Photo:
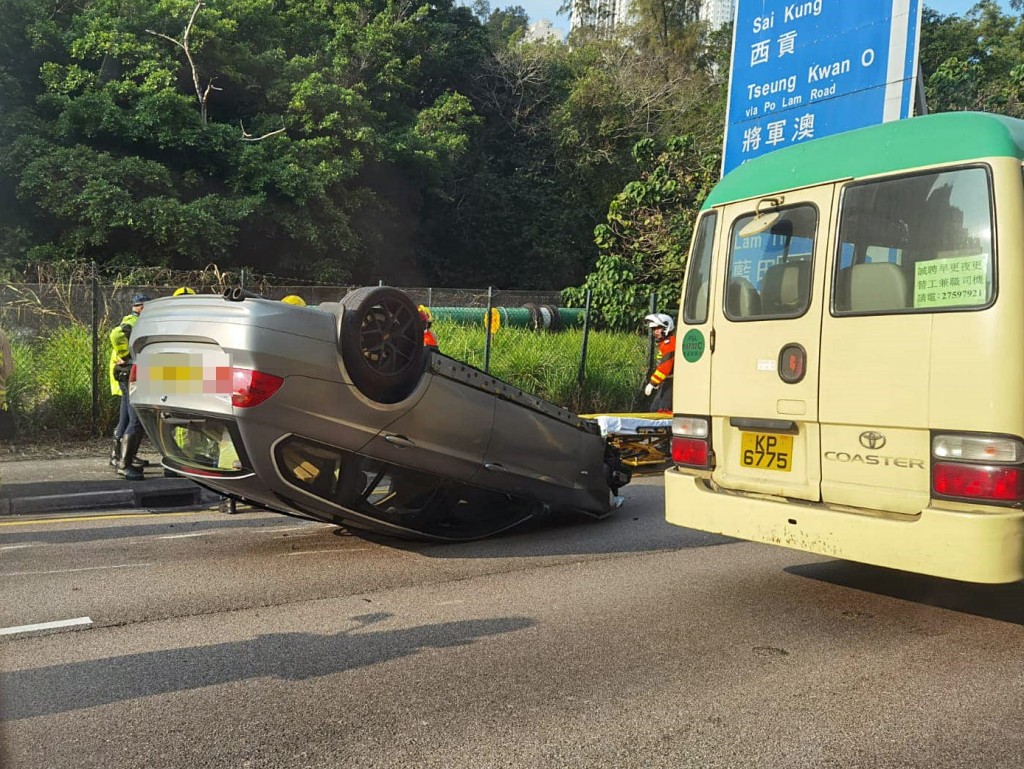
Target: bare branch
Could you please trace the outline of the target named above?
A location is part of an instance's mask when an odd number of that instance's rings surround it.
[[[274,131],[269,132],[259,137],[254,137],[245,130],[244,125],[240,120],[241,136],[241,141],[250,142],[257,142],[272,136],[283,133],[286,129],[284,126]]]
[[[181,48],[185,55],[190,67],[195,93],[200,106],[202,121],[205,126],[208,122],[207,115],[208,101],[211,91],[222,90],[214,85],[212,78],[204,91],[200,84],[198,69],[191,53],[189,38],[198,13],[204,4],[204,0],[198,0],[193,10],[180,41],[165,34],[147,29],[146,32],[157,37],[168,41]]]
[[[148,29],[144,30],[149,34],[166,40],[178,46],[179,47],[183,47],[181,43],[177,40],[167,35]]]

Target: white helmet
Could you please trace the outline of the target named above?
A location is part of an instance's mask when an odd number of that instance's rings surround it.
[[[644,320],[646,321],[649,328],[654,328],[659,327],[664,329],[666,334],[672,333],[674,326],[674,321],[669,315],[662,313],[654,313],[646,316]]]

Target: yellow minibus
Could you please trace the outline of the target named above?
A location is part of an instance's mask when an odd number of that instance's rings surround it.
[[[706,200],[695,228],[678,322],[671,468],[665,475],[667,521],[683,526],[875,565],[972,582],[1006,583],[1024,576],[1024,121],[983,113],[944,113],[893,122],[795,145],[749,161],[725,176]]]

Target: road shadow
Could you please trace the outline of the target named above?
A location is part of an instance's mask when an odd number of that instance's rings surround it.
[[[1020,625],[1024,625],[1024,582],[996,585],[974,584],[846,561],[838,560],[787,567],[783,571],[797,576],[907,601]]]
[[[338,673],[411,655],[422,649],[468,645],[480,639],[529,628],[535,621],[524,617],[455,621],[398,630],[356,632],[391,617],[386,612],[352,617],[357,626],[351,630],[327,636],[304,633],[269,634],[238,642],[143,653],[13,672],[0,677],[0,719],[13,720],[55,714],[156,695],[269,676],[292,680],[302,680]]]
[[[448,543],[427,542],[397,538],[357,529],[341,529],[334,533],[338,536],[354,536],[380,546],[415,553],[429,558],[448,559],[464,558],[475,559],[578,555],[605,555],[647,553],[718,546],[739,541],[728,537],[676,526],[666,522],[662,511],[620,509],[601,521],[588,518],[568,519],[564,517],[530,520],[506,532],[470,542]]]

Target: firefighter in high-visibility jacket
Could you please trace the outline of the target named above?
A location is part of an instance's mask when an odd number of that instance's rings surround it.
[[[675,347],[674,322],[669,315],[662,313],[646,315],[645,320],[653,334],[657,349],[654,369],[644,390],[645,396],[652,397],[651,411],[672,413],[672,383]]]
[[[426,305],[419,305],[418,310],[424,325],[423,340],[423,345],[427,350],[439,351],[439,346],[436,336],[431,329],[433,319],[431,310]]]
[[[136,458],[144,434],[136,413],[129,400],[129,379],[132,363],[129,344],[132,331],[145,305],[151,299],[145,294],[137,294],[132,299],[132,309],[110,333],[111,351],[109,366],[111,393],[120,396],[120,407],[119,420],[115,430],[110,462],[117,472],[128,480],[140,480],[144,477],[142,469],[148,464]]]

